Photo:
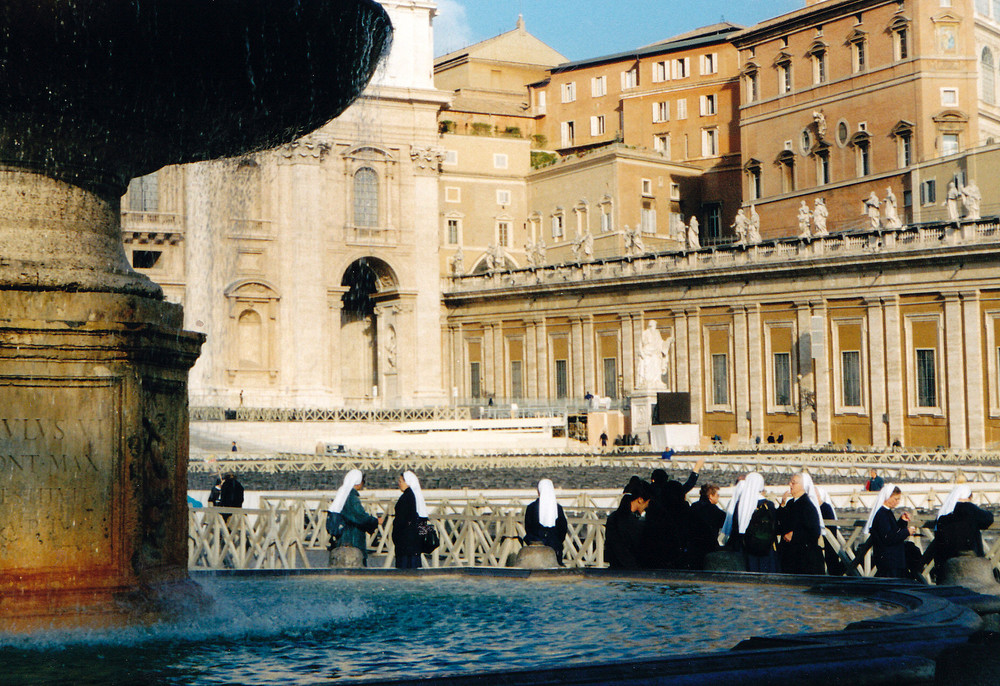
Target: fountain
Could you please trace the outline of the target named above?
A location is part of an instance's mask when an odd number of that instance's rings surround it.
[[[188,577],[186,539],[187,377],[204,337],[182,330],[182,308],[163,302],[161,289],[129,267],[121,241],[120,200],[129,180],[167,165],[231,156],[284,144],[318,127],[342,112],[367,84],[388,43],[392,29],[384,10],[372,0],[0,0],[0,322],[0,631],[22,631],[38,627],[138,623],[203,598]]]

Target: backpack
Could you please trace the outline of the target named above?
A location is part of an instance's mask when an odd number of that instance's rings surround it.
[[[338,539],[342,536],[346,527],[346,523],[341,513],[328,511],[326,519],[326,529],[330,537],[331,546],[336,543]]]
[[[777,534],[777,511],[767,503],[758,505],[749,522],[743,539],[746,552],[751,555],[758,556],[767,556],[775,549],[775,541]]]
[[[420,518],[417,523],[417,532],[421,547],[421,552],[425,554],[429,554],[439,547],[440,542],[438,533],[434,524],[426,518]]]

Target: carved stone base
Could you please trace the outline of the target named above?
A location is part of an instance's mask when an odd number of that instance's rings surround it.
[[[558,564],[555,552],[552,548],[539,544],[530,544],[521,548],[517,554],[514,563],[514,567],[530,569],[549,569],[558,567]]]
[[[187,523],[186,476],[188,453],[187,374],[197,357],[203,336],[183,331],[181,307],[137,296],[96,293],[0,291],[0,506],[5,514],[0,520],[0,628],[14,630],[45,626],[119,624],[140,621],[203,598],[187,575]]]
[[[364,567],[364,556],[360,549],[350,546],[341,546],[330,551],[329,562],[329,566],[333,568],[359,568]]]
[[[977,592],[985,594],[1000,595],[1000,585],[993,574],[993,565],[990,560],[972,555],[962,555],[949,559],[945,562],[942,576],[938,583],[942,585],[960,585]]]
[[[653,408],[657,402],[657,390],[634,390],[630,399],[631,423],[631,430],[633,434],[639,437],[643,444],[650,445],[650,434],[653,418]]]

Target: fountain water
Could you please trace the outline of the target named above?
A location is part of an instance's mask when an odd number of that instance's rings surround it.
[[[201,596],[187,577],[185,477],[187,460],[186,379],[204,338],[183,330],[181,307],[163,302],[159,287],[130,269],[120,240],[120,199],[130,179],[167,165],[237,155],[288,142],[336,117],[363,90],[387,46],[392,30],[385,10],[371,0],[0,0],[0,313],[0,576],[0,629],[139,621]]]

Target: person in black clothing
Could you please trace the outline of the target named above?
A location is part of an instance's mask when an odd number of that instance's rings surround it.
[[[224,475],[223,481],[219,487],[219,496],[216,502],[218,507],[231,508],[241,508],[244,501],[244,491],[243,487],[232,472],[229,472]],[[230,518],[231,513],[223,513],[223,518],[226,522]]]
[[[604,554],[605,560],[612,569],[639,569],[642,556],[640,548],[643,526],[643,521],[639,518],[646,510],[652,498],[652,490],[648,483],[641,481],[633,487],[633,492],[623,495],[618,508],[608,516],[606,524]]]
[[[776,443],[775,442],[775,438],[773,434],[774,433],[770,433],[767,438],[767,443],[772,444]]]
[[[218,502],[221,496],[221,487],[223,483],[223,479],[221,474],[217,479],[210,492],[208,500],[211,506],[220,506]]]
[[[692,569],[703,569],[706,555],[721,549],[718,540],[720,530],[725,520],[725,513],[717,504],[719,500],[719,486],[714,484],[703,484],[700,490],[700,497],[698,501],[691,505],[689,513],[689,536],[687,545],[689,564]]]
[[[527,506],[525,513],[525,544],[540,543],[554,549],[556,556],[557,562],[561,567],[564,540],[568,532],[568,524],[562,506],[557,504],[552,480],[542,478],[537,485],[538,498]]]
[[[916,533],[915,527],[909,525],[910,514],[904,511],[897,520],[892,511],[901,502],[901,490],[892,484],[887,484],[882,488],[864,529],[865,534],[869,533],[873,541],[872,559],[877,568],[876,577],[902,578],[906,576],[907,567],[904,543],[909,536]]]
[[[842,576],[845,572],[844,564],[837,552],[829,542],[825,540],[823,551],[827,574],[833,576]],[[828,493],[821,488],[817,488],[817,492],[821,501],[820,512],[822,520],[834,521],[838,518]],[[836,538],[839,529],[836,525],[827,525],[826,527]]]
[[[644,566],[658,569],[683,567],[686,556],[686,544],[689,537],[689,508],[686,498],[687,493],[694,487],[704,463],[704,458],[700,458],[684,483],[669,479],[666,472],[661,469],[654,470],[651,476],[653,497],[647,512],[642,545]]]
[[[783,498],[778,514],[779,553],[782,571],[786,573],[799,574],[823,574],[823,562],[818,542],[821,526],[820,513],[815,504],[806,492],[806,482],[803,473],[796,473],[791,478],[788,491]]]
[[[776,441],[778,444],[782,444],[784,440],[784,438],[783,433],[779,433],[777,438]]]
[[[947,560],[963,553],[970,553],[979,557],[985,557],[981,532],[993,525],[994,515],[971,503],[971,488],[965,484],[958,484],[947,497],[938,513],[935,528],[935,538],[931,545],[935,574],[940,580]]]
[[[398,485],[402,493],[395,504],[391,538],[394,545],[395,563],[396,569],[405,569],[420,568],[422,547],[418,528],[421,518],[428,517],[428,510],[416,475],[411,471],[405,471],[398,478]]]

